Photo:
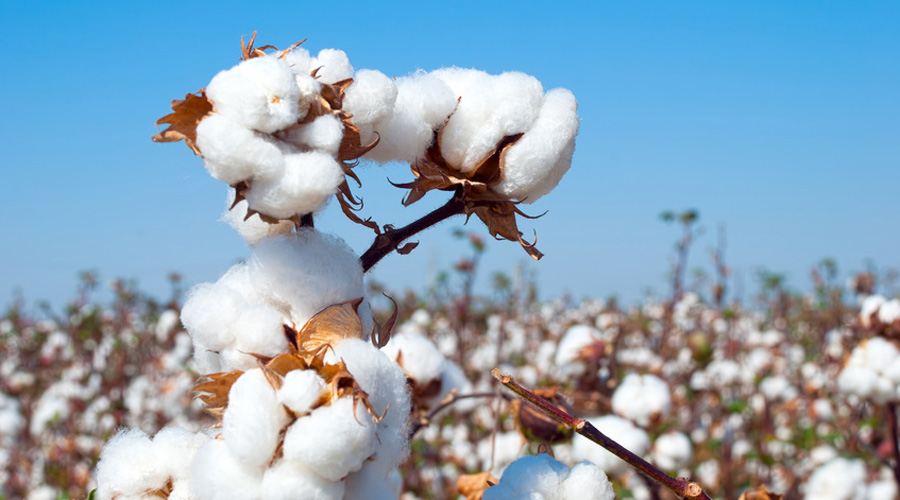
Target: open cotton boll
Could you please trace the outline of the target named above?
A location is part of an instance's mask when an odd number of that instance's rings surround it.
[[[615,415],[609,415],[586,419],[600,431],[637,455],[645,455],[650,445],[647,434],[641,429],[636,427],[629,421]],[[593,442],[582,436],[574,436],[572,454],[575,460],[587,460],[597,465],[611,475],[620,475],[630,470],[630,466],[622,460]]]
[[[441,151],[450,164],[465,172],[473,170],[481,160],[490,154],[504,137],[525,132],[538,115],[543,99],[543,89],[539,81],[533,77],[519,72],[509,72],[496,76],[489,76],[478,71],[478,76],[461,88],[460,101],[442,132]],[[434,73],[443,79],[448,75],[457,75],[459,70],[448,72],[441,70]],[[453,84],[445,79],[451,89],[456,90]]]
[[[398,89],[391,79],[379,71],[366,69],[357,71],[353,78],[354,82],[346,89],[342,109],[346,112],[351,114],[353,123],[358,126],[371,124],[386,117],[390,116],[398,94]]]
[[[337,155],[343,136],[343,125],[341,121],[336,115],[327,114],[318,117],[308,124],[289,131],[285,135],[285,139],[302,150],[317,150],[333,156]]]
[[[260,489],[263,469],[240,462],[233,457],[224,441],[220,439],[213,439],[200,448],[195,456],[190,472],[190,489],[195,498],[207,500],[261,500]]]
[[[315,102],[320,94],[322,86],[316,79],[307,73],[295,74],[295,81],[298,87],[299,94],[298,107],[298,120],[302,120],[307,117],[310,109],[310,105]]]
[[[324,380],[313,370],[292,370],[285,375],[281,386],[278,391],[278,398],[279,402],[291,409],[294,412],[300,414],[307,412],[318,399],[326,387]]]
[[[266,239],[258,243],[251,255],[248,265],[253,286],[263,296],[265,301],[277,309],[295,325],[302,326],[316,313],[329,306],[364,296],[362,269],[357,257],[344,241],[334,236],[324,234],[310,228],[305,228],[296,233]]]
[[[217,351],[224,349],[234,343],[234,334],[233,327],[241,311],[248,305],[244,297],[230,288],[219,284],[202,283],[190,289],[181,313],[181,320],[186,329],[191,335],[195,343],[202,347]]]
[[[246,196],[250,208],[270,216],[283,219],[316,211],[337,189],[344,180],[344,170],[332,155],[319,151],[310,151],[284,155],[285,167],[280,177],[269,179],[256,179]]]
[[[663,380],[651,374],[641,375],[632,373],[625,376],[621,383],[616,389],[612,398],[612,407],[616,413],[637,423],[642,426],[648,426],[651,419],[668,415],[671,403],[671,398],[668,386]]]
[[[254,245],[262,239],[293,231],[294,225],[291,221],[281,221],[276,224],[271,224],[262,220],[259,216],[246,217],[249,206],[246,200],[242,200],[230,209],[226,209],[222,215],[221,220],[227,223],[240,234],[240,235],[250,246]],[[234,190],[229,190],[227,207],[232,207],[234,199]]]
[[[368,394],[368,400],[374,412],[385,416],[375,425],[378,443],[377,453],[380,460],[390,464],[397,465],[405,459],[408,452],[408,419],[411,409],[410,397],[407,391],[406,376],[397,364],[367,341],[359,339],[348,339],[336,345],[333,350],[334,356],[344,362],[362,390]]]
[[[544,96],[540,112],[530,127],[520,139],[506,151],[502,182],[492,188],[508,198],[531,203],[548,193],[557,185],[570,166],[579,125],[577,113],[577,101],[572,93],[565,89],[553,89]]]
[[[330,405],[317,408],[308,416],[297,419],[288,429],[284,437],[283,454],[286,459],[300,461],[316,473],[329,480],[338,481],[349,473],[358,470],[366,459],[375,451],[377,442],[373,420],[363,404],[355,404],[352,397],[342,397]]]
[[[659,436],[655,441],[653,447],[653,456],[657,466],[666,471],[675,471],[688,466],[692,458],[693,449],[689,439],[684,433],[672,431]]]
[[[286,61],[269,55],[243,61],[235,67],[221,72],[214,77],[206,89],[206,95],[214,103],[217,113],[231,119],[247,128],[267,133],[272,133],[290,126],[298,121],[298,109],[299,91],[294,75]]]
[[[887,300],[886,298],[880,295],[871,295],[863,298],[860,308],[860,321],[864,327],[869,328],[871,325],[871,319],[873,314],[877,313],[880,308]]]
[[[270,500],[296,500],[303,499],[326,500],[339,500],[343,498],[345,486],[343,481],[330,481],[318,475],[300,462],[281,459],[273,466],[265,471],[261,485],[261,499]]]
[[[324,83],[332,84],[352,77],[354,73],[353,68],[345,52],[338,49],[321,49],[315,58],[320,69],[317,74],[320,81]]]
[[[589,462],[578,463],[571,470],[566,465],[545,454],[522,457],[511,464],[504,472],[499,483],[484,491],[484,500],[575,500],[585,498],[604,500],[612,500],[614,496],[613,488],[606,475],[600,468]]]
[[[174,480],[188,480],[192,460],[197,451],[212,438],[204,432],[194,433],[178,427],[166,427],[158,432],[153,438],[152,447],[159,463],[164,464],[167,471]]]
[[[805,492],[804,499],[809,500],[860,500],[865,498],[866,478],[865,466],[862,460],[856,459],[835,458],[815,470],[805,485]]]
[[[197,146],[203,154],[205,166],[213,178],[232,185],[256,175],[271,176],[281,171],[284,167],[283,155],[275,144],[223,115],[214,114],[202,120],[197,127]]]
[[[560,499],[573,500],[587,498],[602,500],[613,500],[614,496],[613,487],[604,471],[596,465],[590,462],[581,462],[573,466],[568,476],[563,484],[563,495]]]
[[[886,324],[890,324],[899,319],[900,319],[900,300],[896,299],[885,302],[879,309],[878,314],[879,321]]]
[[[403,332],[391,336],[390,342],[381,350],[392,359],[399,360],[405,373],[418,384],[422,386],[427,385],[430,381],[441,378],[442,368],[446,359],[431,341],[419,333],[411,332]]]
[[[380,139],[378,145],[366,154],[365,158],[380,162],[399,161],[411,163],[423,155],[426,149],[434,139],[434,128],[425,121],[421,104],[421,99],[416,89],[408,85],[401,79],[396,82],[398,91],[392,115],[365,126],[361,127],[361,139],[363,143],[368,143],[375,138],[375,132],[379,133]]]
[[[568,329],[559,342],[554,358],[554,362],[558,367],[562,367],[576,361],[583,349],[600,340],[601,336],[600,332],[595,328],[584,325],[574,325]],[[576,371],[580,373],[584,367],[579,367]]]
[[[232,386],[228,395],[228,404],[224,413],[222,426],[224,439],[230,453],[239,461],[253,466],[262,467],[269,463],[277,447],[281,430],[288,422],[288,416],[278,399],[275,392],[260,369],[253,369],[242,374]]]
[[[169,475],[165,465],[159,462],[158,455],[154,452],[152,443],[147,434],[138,429],[128,429],[120,432],[106,443],[101,452],[97,468],[98,498],[108,500],[118,496],[137,496],[148,490],[153,490],[163,487],[168,479]]]
[[[272,357],[287,351],[288,346],[283,327],[284,322],[281,314],[267,305],[261,304],[252,306],[242,311],[234,327],[236,333],[235,348],[246,355],[257,354]]]

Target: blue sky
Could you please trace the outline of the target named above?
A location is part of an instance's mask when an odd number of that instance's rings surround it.
[[[3,2],[0,8],[6,67],[0,80],[0,165],[3,175],[5,217],[0,218],[0,307],[20,292],[30,304],[42,298],[59,304],[72,296],[78,270],[95,269],[105,281],[113,277],[136,278],[143,289],[164,296],[168,271],[180,271],[189,283],[214,280],[248,252],[240,237],[218,219],[226,191],[184,146],[151,143],[155,120],[168,112],[169,101],[205,86],[215,73],[238,62],[240,36],[259,30],[259,41],[285,47],[308,36],[307,49],[341,48],[357,68],[373,68],[394,76],[453,65],[497,72],[517,70],[535,75],[546,87],[568,87],[577,95],[582,124],[572,168],[555,191],[525,211],[549,214],[520,226],[527,234],[536,229],[545,260],[531,264],[516,243],[490,243],[484,261],[485,271],[510,270],[521,261],[538,275],[542,296],[604,297],[614,293],[632,302],[647,288],[662,289],[676,231],[656,218],[664,209],[698,208],[706,233],[695,248],[691,266],[707,265],[717,226],[725,225],[728,236],[727,260],[749,289],[758,268],[786,272],[795,288],[808,287],[808,268],[823,257],[834,257],[846,273],[873,261],[882,268],[900,266],[900,4],[894,2],[755,1],[516,2],[395,2],[281,2]],[[421,235],[421,246],[408,257],[390,256],[375,269],[375,278],[393,288],[423,288],[435,270],[449,267],[466,249],[449,234],[463,222],[456,219]],[[366,213],[382,223],[404,224],[444,201],[434,194],[409,209],[400,207],[402,193],[385,182],[410,179],[404,166],[361,166]],[[368,246],[371,233],[345,222],[329,207],[316,226],[343,236],[360,253]]]

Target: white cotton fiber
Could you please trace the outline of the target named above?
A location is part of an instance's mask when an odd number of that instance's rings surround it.
[[[296,146],[302,151],[316,150],[333,156],[337,155],[343,136],[343,125],[337,115],[327,114],[318,117],[308,124],[289,131],[284,134],[284,139]]]
[[[605,474],[600,468],[589,462],[578,463],[570,470],[568,466],[545,454],[523,457],[512,463],[503,473],[500,482],[484,491],[484,500],[575,500],[585,498],[604,500],[612,500],[614,496],[613,488]]]
[[[295,75],[295,81],[298,87],[299,92],[298,111],[298,119],[302,121],[308,114],[310,109],[310,105],[315,102],[320,94],[322,86],[316,79],[307,73],[299,73]]]
[[[521,200],[527,203],[533,202],[553,189],[570,167],[579,125],[577,113],[577,103],[573,94],[565,89],[554,89],[545,94],[539,114],[522,138],[507,150],[502,181],[492,189],[511,199]]]
[[[285,61],[273,56],[264,56],[245,60],[233,68],[221,72],[214,77],[206,89],[207,96],[214,104],[217,113],[231,119],[247,128],[267,133],[272,133],[290,126],[298,121],[298,109],[299,91],[293,73]]]
[[[396,86],[392,80],[381,72],[373,70],[360,70],[353,77],[354,81],[346,90],[342,109],[352,115],[352,122],[358,126],[369,125],[390,115],[397,97],[398,91]]]
[[[861,324],[868,329],[871,325],[872,315],[877,313],[880,308],[887,300],[884,296],[878,295],[871,295],[864,298],[861,303],[859,316]]]
[[[362,390],[368,394],[369,402],[375,412],[380,416],[385,415],[376,425],[377,438],[379,443],[377,452],[379,459],[391,464],[396,465],[406,458],[408,439],[408,420],[410,413],[410,399],[407,391],[406,376],[397,364],[367,341],[358,339],[349,339],[338,344],[333,351],[336,358],[343,360]]]
[[[574,325],[568,329],[559,342],[554,358],[554,363],[559,367],[563,367],[568,364],[576,362],[583,349],[597,342],[601,339],[601,334],[596,328],[585,325]],[[583,371],[583,367],[581,367],[577,372]]]
[[[252,305],[242,311],[234,326],[235,336],[235,348],[242,353],[251,354],[257,354],[272,357],[287,351],[287,341],[285,337],[283,328],[284,322],[281,314],[265,304]]]
[[[201,121],[197,128],[197,145],[204,157],[204,164],[213,178],[232,185],[256,175],[271,176],[281,171],[284,167],[282,154],[275,144],[241,125],[222,115],[213,114]]]
[[[375,450],[377,442],[372,418],[367,412],[363,404],[354,404],[353,397],[342,397],[328,406],[319,407],[308,416],[300,418],[289,427],[284,437],[283,453],[285,459],[299,461],[324,478],[334,481],[339,480],[349,473],[358,470],[362,464]]]
[[[600,431],[634,453],[640,456],[647,452],[650,443],[646,432],[636,427],[629,421],[614,415],[609,415],[586,419]],[[630,466],[625,462],[608,451],[584,437],[579,435],[574,437],[572,453],[574,460],[587,460],[597,465],[611,475],[620,475],[630,470]]]
[[[676,471],[689,465],[692,458],[693,451],[691,443],[688,437],[682,432],[671,431],[657,437],[653,446],[653,457],[656,465],[666,471]]]
[[[357,257],[344,241],[336,237],[307,228],[296,233],[266,239],[257,244],[248,262],[251,281],[267,303],[275,307],[286,317],[299,327],[306,323],[312,315],[329,306],[364,296],[362,269]]]
[[[649,374],[641,375],[632,373],[625,376],[621,383],[616,389],[612,398],[612,407],[616,413],[637,423],[642,426],[647,426],[653,418],[666,416],[669,412],[671,403],[670,391],[667,384],[658,377]]]
[[[260,485],[263,469],[245,464],[238,461],[232,456],[225,442],[220,439],[213,439],[203,446],[197,453],[192,464],[190,474],[190,490],[195,497],[207,500],[262,500],[260,493]]]
[[[284,155],[285,167],[280,177],[269,179],[256,179],[246,196],[250,208],[270,216],[283,219],[316,211],[337,189],[344,179],[344,170],[332,155],[319,151],[310,151]]]
[[[186,329],[191,335],[195,343],[203,347],[216,351],[222,350],[232,344],[234,340],[234,333],[232,328],[242,310],[247,306],[247,302],[240,294],[229,288],[219,284],[203,283],[190,288],[181,315],[181,320]]]
[[[374,460],[367,460],[359,471],[350,474],[345,480],[346,486],[344,500],[397,500],[401,495],[403,480],[397,468],[376,456]]]
[[[244,372],[233,385],[229,392],[228,404],[223,417],[223,437],[230,453],[240,462],[259,467],[266,465],[272,458],[277,446],[281,430],[288,422],[288,416],[279,402],[275,392],[259,368]]]
[[[337,49],[321,49],[317,55],[316,60],[319,67],[321,67],[317,74],[319,81],[330,84],[353,77],[354,70],[345,52]]]
[[[433,380],[441,378],[442,368],[446,359],[431,341],[419,333],[406,331],[393,335],[388,343],[382,350],[390,359],[399,360],[404,372],[419,385],[423,387]]]
[[[158,432],[153,438],[152,443],[153,452],[157,457],[158,462],[164,465],[169,475],[175,480],[188,480],[190,467],[194,456],[199,449],[212,438],[203,432],[195,433],[176,427],[166,427]]]
[[[364,156],[366,158],[381,162],[396,161],[413,162],[424,154],[426,148],[430,145],[434,138],[434,128],[425,121],[421,104],[421,99],[416,90],[403,79],[396,81],[398,92],[393,111],[391,115],[361,128],[361,138],[364,143],[368,143],[375,137],[374,132],[379,134],[380,140],[377,146]]]
[[[805,485],[805,500],[860,500],[865,498],[866,482],[866,475],[865,466],[862,460],[857,459],[835,458],[815,470]]]
[[[265,471],[261,486],[261,498],[267,500],[340,500],[344,494],[344,481],[330,481],[318,475],[300,462],[282,459],[273,466]]]
[[[493,76],[479,71],[451,68],[439,70],[433,73],[443,80],[461,99],[447,125],[442,132],[441,151],[450,164],[465,172],[472,171],[482,159],[490,154],[503,137],[525,132],[531,125],[540,110],[544,92],[539,81],[533,77],[519,72],[508,72]]]
[[[150,438],[140,429],[128,429],[120,432],[106,443],[101,452],[99,462],[97,466],[98,498],[108,500],[118,495],[135,496],[147,490],[152,490],[164,486],[168,478],[168,472],[154,451]]]
[[[300,414],[308,412],[311,407],[318,399],[326,388],[324,380],[313,370],[292,370],[285,375],[281,386],[277,393],[279,402],[291,409],[294,412]]]
[[[893,299],[886,302],[878,309],[878,317],[880,322],[887,324],[891,324],[900,318],[900,299]]]
[[[287,233],[292,231],[294,227],[293,223],[289,221],[281,221],[276,224],[271,224],[262,220],[260,217],[255,215],[248,218],[246,216],[249,207],[246,200],[242,200],[230,210],[226,208],[222,215],[221,220],[227,223],[240,234],[240,235],[250,246],[254,245],[259,241],[265,238]],[[234,190],[229,190],[227,207],[232,207],[234,198]]]

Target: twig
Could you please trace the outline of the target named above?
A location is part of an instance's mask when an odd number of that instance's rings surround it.
[[[474,398],[493,397],[498,395],[492,392],[472,393],[458,396],[455,392],[451,392],[434,408],[425,416],[413,421],[409,434],[411,440],[418,431],[427,426],[436,415],[438,413],[449,406],[460,400]]]
[[[525,388],[519,384],[510,376],[502,374],[496,367],[491,373],[498,381],[521,397],[561,423],[569,426],[576,432],[598,444],[628,463],[649,478],[672,491],[680,498],[691,499],[711,500],[699,485],[684,478],[672,478],[658,468],[606,436],[589,422],[575,417]]]
[[[360,258],[364,273],[368,271],[384,257],[398,248],[403,241],[436,224],[453,216],[464,213],[465,207],[461,194],[458,190],[447,203],[419,219],[403,227],[395,229],[391,228],[376,236],[371,246]]]

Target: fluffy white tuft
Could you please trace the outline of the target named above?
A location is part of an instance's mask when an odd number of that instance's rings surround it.
[[[269,463],[276,449],[281,430],[288,422],[288,417],[275,392],[260,369],[252,369],[240,376],[230,389],[228,397],[228,404],[223,417],[223,437],[229,451],[238,461],[252,466],[261,467]]]
[[[247,128],[267,133],[272,133],[290,126],[298,121],[298,103],[300,95],[293,71],[285,61],[270,55],[245,60],[233,68],[221,72],[214,77],[206,89],[207,96],[215,105],[217,113],[231,119]]]

